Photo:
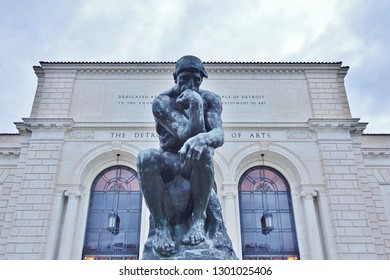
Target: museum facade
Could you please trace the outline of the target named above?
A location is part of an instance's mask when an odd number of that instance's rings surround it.
[[[390,259],[390,134],[363,134],[366,124],[351,116],[344,81],[348,68],[339,63],[221,63],[213,62],[204,64],[209,76],[200,87],[219,94],[223,104],[222,117],[225,135],[225,145],[215,150],[215,188],[220,201],[225,224],[237,256],[241,259]],[[19,134],[0,134],[0,259],[140,259],[149,230],[149,213],[142,198],[137,179],[136,159],[139,152],[145,149],[159,147],[151,105],[157,95],[173,86],[174,63],[156,62],[125,63],[41,62],[34,70],[38,78],[35,97],[30,117],[16,123]]]

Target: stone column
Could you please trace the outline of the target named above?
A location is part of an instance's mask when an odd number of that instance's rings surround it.
[[[59,192],[61,193],[56,193],[53,202],[52,211],[50,219],[50,230],[47,243],[47,247],[44,258],[48,260],[53,260],[56,258],[57,248],[57,243],[58,237],[60,234],[60,225],[63,213],[64,200],[64,196],[63,192]]]
[[[317,204],[322,227],[322,231],[324,242],[324,258],[333,260],[337,258],[337,254],[335,242],[334,238],[335,234],[334,235],[331,219],[330,213],[331,213],[329,206],[328,196],[323,190],[318,192]]]
[[[224,209],[223,210],[223,217],[225,226],[232,243],[233,248],[237,256],[241,256],[241,244],[239,238],[240,234],[239,229],[240,231],[240,221],[238,208],[237,203],[237,192],[230,189],[231,190],[226,190],[222,192],[222,197],[223,201],[222,201]],[[224,188],[228,188],[225,183]]]
[[[64,220],[63,228],[60,247],[59,259],[64,259],[66,260],[71,258],[72,248],[73,243],[74,239],[75,221],[77,216],[78,201],[81,194],[81,191],[71,191],[67,190],[64,194],[68,198],[65,217]]]
[[[316,210],[314,202],[314,197],[318,196],[316,191],[302,191],[301,196],[303,200],[304,210],[306,223],[306,227],[310,252],[311,259],[320,260],[324,259],[323,247]]]
[[[224,210],[226,217],[224,217],[224,222],[228,231],[231,232],[230,228],[231,229],[234,229],[235,227],[235,219],[231,219],[235,216],[235,194],[234,194],[231,192],[225,192],[221,195],[223,196],[224,204],[225,209]]]

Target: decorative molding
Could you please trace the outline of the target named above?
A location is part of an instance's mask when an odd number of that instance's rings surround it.
[[[313,139],[314,137],[314,135],[312,131],[288,131],[287,133],[286,131],[287,139],[297,139],[295,140],[304,139]]]
[[[130,68],[117,67],[103,68],[98,67],[96,68],[86,68],[78,69],[78,72],[82,74],[84,73],[91,74],[89,73],[98,74],[110,74],[114,73],[123,74],[132,74],[163,73],[173,73],[174,69],[174,67],[166,68],[152,68],[148,67],[148,68],[139,67],[135,68],[136,67]]]
[[[236,197],[237,196],[237,192],[229,191],[223,191],[222,193],[222,197],[225,198],[232,199]]]
[[[70,197],[71,198],[75,198],[83,195],[85,188],[83,185],[77,184],[63,184],[58,186],[58,189],[63,191],[64,196]]]
[[[321,119],[313,118],[315,119],[310,119],[308,120],[309,130],[314,131],[319,131],[324,129],[339,130],[341,129],[344,130],[352,131],[356,132],[364,130],[365,126],[369,123],[359,123],[360,118],[332,119]]]
[[[71,131],[68,136],[69,139],[77,139],[84,140],[91,139],[95,139],[95,131]]]
[[[64,195],[72,199],[74,199],[80,196],[81,196],[81,191],[75,190],[68,190],[64,192]]]
[[[377,151],[370,151],[362,149],[362,154],[367,158],[385,158],[390,156],[390,150],[388,151],[379,150]]]
[[[302,191],[300,194],[302,198],[307,199],[311,199],[317,196],[318,194],[318,192],[314,190],[310,191]]]
[[[112,66],[108,68],[104,67],[86,68],[81,68],[76,71],[81,75],[86,74],[90,75],[91,74],[99,75],[116,74],[128,75],[135,74],[167,74],[171,75],[174,71],[174,64],[170,67],[153,67],[153,65],[146,65],[142,67],[138,67],[126,68],[119,66],[116,67]],[[205,65],[207,68],[207,72],[213,74],[235,75],[240,74],[257,74],[261,75],[292,74],[298,75],[301,74],[303,75],[305,71],[304,69],[299,69],[295,68],[291,69],[287,68],[259,68],[259,66],[251,67],[250,68],[246,67],[233,68],[229,67],[221,67],[215,68]]]
[[[33,130],[42,128],[47,129],[58,129],[62,130],[69,131],[72,129],[74,123],[73,119],[69,118],[23,118],[24,123],[17,123],[17,128],[21,131],[31,131]]]
[[[208,66],[206,66],[209,73],[215,73],[220,74],[218,73],[227,74],[245,73],[252,74],[300,74],[304,73],[304,69],[288,68],[265,68],[257,66],[235,68],[229,67],[230,68],[221,67],[215,68]]]
[[[341,66],[342,62],[203,62],[208,72],[218,74],[263,74],[267,75],[274,74],[303,74],[307,71],[335,71],[335,73],[344,72],[348,69]],[[74,70],[81,74],[111,74],[116,73],[120,74],[157,73],[166,73],[173,74],[176,62],[48,62],[40,61],[41,66],[35,66],[34,69],[38,74],[45,70],[54,71]]]
[[[104,67],[86,68],[77,69],[78,73],[83,74],[148,74],[155,74],[164,73],[172,74],[174,71],[174,65],[171,67],[152,67],[148,65],[143,66],[145,67],[139,67],[125,68],[122,66],[116,67],[112,66],[108,68]],[[221,67],[215,68],[205,65],[208,73],[217,74],[263,74],[267,75],[276,74],[302,74],[306,71],[303,69],[291,68],[260,68],[259,66],[255,67],[239,67],[241,68]]]
[[[19,157],[21,152],[20,153],[20,148],[17,148],[13,149],[0,149],[0,155],[8,157]]]

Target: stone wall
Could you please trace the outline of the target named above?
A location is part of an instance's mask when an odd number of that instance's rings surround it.
[[[291,188],[301,259],[325,258],[330,259],[390,259],[390,210],[389,135],[375,136],[361,135],[366,125],[351,117],[343,79],[349,69],[338,63],[205,63],[210,76],[201,87],[217,92],[222,98],[225,144],[215,154],[216,180],[227,228],[237,255],[241,256],[241,242],[238,183],[241,175],[249,168],[260,164],[260,154],[265,153],[266,164],[280,171],[287,179]],[[0,136],[0,259],[27,259],[80,258],[88,210],[91,184],[99,172],[115,163],[117,153],[121,153],[121,163],[135,169],[136,154],[143,149],[158,146],[150,104],[156,95],[172,86],[173,63],[43,63],[34,70],[39,78],[31,116],[16,124],[21,134]],[[147,214],[143,213],[141,240],[146,240],[148,219]]]

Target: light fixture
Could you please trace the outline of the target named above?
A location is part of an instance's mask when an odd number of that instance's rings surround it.
[[[117,211],[113,211],[109,213],[108,218],[108,229],[112,234],[116,235],[119,233],[120,223],[120,218]]]
[[[119,172],[119,160],[120,154],[117,154],[116,179],[115,177],[115,180],[114,185],[112,188],[113,192],[114,190],[113,201],[113,205],[112,203],[113,208],[111,212],[108,215],[108,228],[107,228],[112,234],[116,235],[119,233],[120,225],[120,218],[118,212],[119,199],[119,195],[121,187],[119,180],[120,179]]]
[[[273,231],[273,216],[271,212],[267,209],[263,214],[261,218],[261,222],[262,234],[266,235]]]

